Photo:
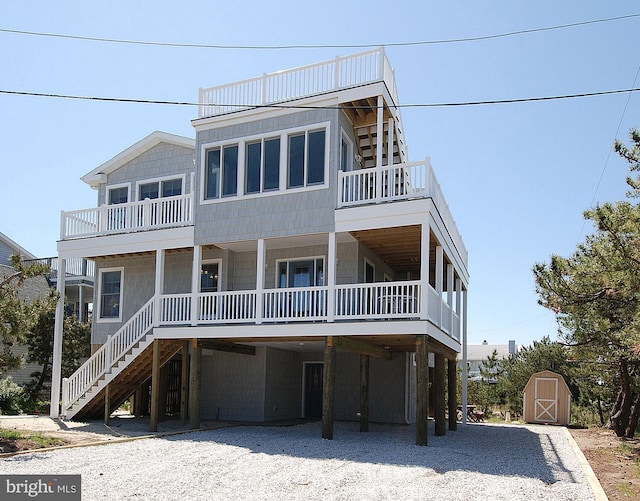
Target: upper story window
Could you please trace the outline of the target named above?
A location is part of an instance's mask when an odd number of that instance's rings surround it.
[[[128,203],[129,188],[127,184],[126,186],[122,186],[112,187],[108,189],[108,203],[111,205],[115,204]]]
[[[238,151],[238,145],[234,144],[210,149],[206,151],[206,157],[204,191],[204,199],[213,199],[237,194]]]
[[[248,137],[230,144],[216,143],[202,145],[201,201],[215,201],[224,197],[265,194],[292,189],[323,186],[327,181],[328,146],[327,141],[329,124],[325,123],[320,126],[316,125],[308,128],[290,129],[275,133]]]
[[[183,190],[183,181],[180,177],[146,182],[138,185],[138,200],[152,199],[156,199],[160,197],[168,197],[181,195]]]
[[[245,185],[245,194],[258,193],[264,191],[275,190],[279,188],[280,168],[280,137],[272,138],[247,143],[246,152]]]
[[[306,186],[325,182],[325,129],[313,131],[306,131],[302,133],[290,135],[288,139],[288,187],[290,188]]]

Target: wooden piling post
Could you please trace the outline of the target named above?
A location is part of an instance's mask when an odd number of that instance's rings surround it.
[[[152,369],[151,390],[151,405],[150,428],[150,432],[157,432],[159,412],[160,382],[160,367],[161,341],[158,339],[154,339],[153,342]]]
[[[441,436],[446,435],[447,422],[445,416],[445,361],[443,353],[435,353],[435,362],[433,387],[434,393],[434,408],[435,430],[435,436]]]
[[[188,401],[188,394],[187,394],[189,386],[188,382],[189,378],[189,340],[184,340],[182,347],[181,373],[180,412],[181,425],[185,425],[187,421],[188,411],[187,403]]]
[[[416,411],[416,445],[426,446],[428,441],[428,424],[429,402],[429,377],[428,356],[427,335],[418,335],[416,338],[416,364],[417,386],[416,390],[417,394]]]
[[[105,425],[109,425],[110,417],[110,410],[111,404],[110,395],[111,383],[107,384],[105,388],[104,405],[104,423]]]
[[[333,430],[334,420],[333,415],[335,388],[335,381],[336,373],[335,369],[336,359],[336,349],[332,342],[332,337],[328,336],[326,341],[324,357],[323,391],[322,414],[322,438],[332,440],[333,438]]]
[[[449,431],[457,431],[457,365],[455,357],[448,360],[448,368],[447,372],[448,380],[448,397]]]
[[[370,356],[362,353],[360,356],[360,432],[369,432],[369,376]]]
[[[198,429],[200,426],[200,403],[201,369],[202,348],[198,346],[197,339],[193,339],[191,346],[190,374],[189,383],[189,396],[188,401],[190,429]]]

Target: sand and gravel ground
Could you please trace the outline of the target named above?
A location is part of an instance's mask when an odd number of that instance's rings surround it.
[[[592,500],[594,495],[567,431],[559,427],[529,426],[468,425],[441,438],[430,435],[428,447],[414,446],[415,428],[411,426],[372,425],[370,433],[359,433],[357,423],[336,423],[334,441],[321,439],[320,422],[281,427],[239,426],[117,443],[115,438],[107,445],[29,453],[0,459],[0,470],[6,474],[81,474],[83,499],[382,499],[466,500],[470,499],[513,500]]]

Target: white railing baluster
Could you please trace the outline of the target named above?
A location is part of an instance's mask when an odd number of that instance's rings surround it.
[[[65,392],[64,392],[61,400],[67,404],[63,410],[63,416],[67,410],[104,375],[110,372],[113,366],[137,343],[150,331],[153,324],[153,297],[128,321],[113,335],[108,338],[106,343],[101,346],[89,359],[68,378]]]

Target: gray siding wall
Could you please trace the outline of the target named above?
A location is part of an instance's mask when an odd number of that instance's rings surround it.
[[[364,274],[365,258],[375,265],[375,282],[383,282],[385,273],[393,280],[397,279],[401,280],[407,277],[396,277],[391,268],[370,249],[365,245],[359,243],[359,256],[357,264],[357,283],[364,283]]]
[[[191,250],[187,252],[173,252],[165,254],[165,270],[163,292],[167,294],[178,294],[191,292],[191,283],[193,260],[193,253]],[[154,275],[155,273],[155,259],[154,261]],[[155,283],[155,274],[153,280]]]
[[[107,185],[117,185],[126,183],[130,184],[129,201],[138,200],[135,191],[136,182],[169,176],[185,176],[184,194],[191,192],[191,173],[195,172],[194,159],[194,151],[188,148],[165,143],[160,143],[134,159],[109,175]],[[98,195],[98,205],[106,204],[106,186],[101,184]]]
[[[370,403],[369,407],[370,421],[374,422],[397,423],[405,423],[406,367],[406,357],[404,353],[394,353],[391,361],[370,357]],[[338,420],[354,421],[359,419],[358,415],[360,404],[360,354],[346,352],[338,352],[336,360],[336,387],[334,417]]]
[[[267,347],[257,347],[255,356],[208,350],[203,350],[201,377],[201,418],[206,419],[234,420],[253,421],[260,422],[265,420],[264,412],[265,406],[265,371]]]
[[[339,153],[339,140],[338,113],[334,110],[296,112],[286,116],[200,131],[197,135],[198,169],[196,180],[198,198],[195,214],[195,240],[197,244],[248,240],[302,234],[319,233],[332,231],[334,227],[333,212],[336,206],[337,160]],[[201,156],[201,146],[205,144],[237,139],[255,135],[311,125],[330,121],[329,133],[326,139],[330,145],[328,167],[328,187],[300,192],[283,192],[277,195],[239,198],[231,198],[223,202],[200,204],[200,185],[203,181],[202,171],[204,162]]]
[[[201,416],[206,419],[257,421],[256,422],[299,418],[302,414],[303,388],[303,361],[323,361],[323,353],[302,353],[266,347],[257,347],[255,356],[227,353],[207,350],[203,350]],[[405,423],[407,360],[405,353],[394,353],[392,360],[388,361],[370,357],[370,418],[371,422]],[[338,420],[357,421],[358,417],[360,397],[359,354],[338,351],[334,416]],[[415,391],[409,370],[409,397],[415,399]],[[415,402],[410,401],[410,408],[415,406]]]
[[[155,271],[155,255],[141,256],[100,260],[96,260],[96,276],[99,277],[99,270],[109,268],[124,267],[124,279],[122,285],[122,301],[121,308],[122,322],[99,322],[100,306],[99,297],[100,293],[99,286],[99,278],[94,297],[95,312],[92,327],[92,344],[103,344],[109,335],[113,334],[147,302],[154,295]]]
[[[10,257],[17,252],[15,250],[4,243],[4,242],[0,241],[0,264],[4,265],[11,266],[11,262]]]
[[[302,411],[302,357],[300,353],[286,350],[267,348],[265,394],[265,406],[264,413],[265,421],[300,418]]]

